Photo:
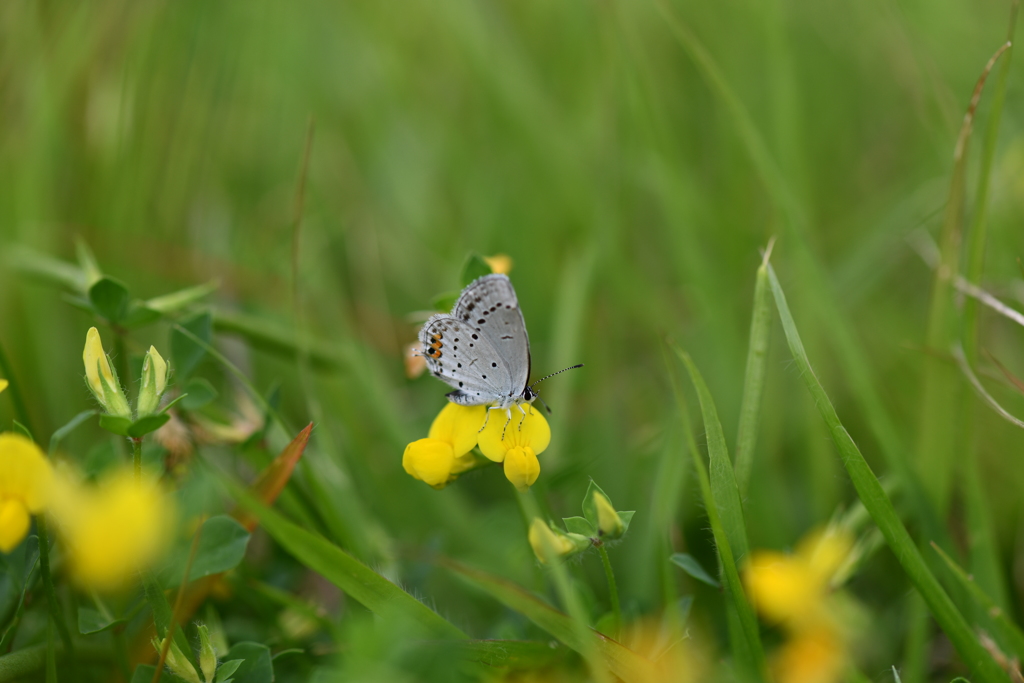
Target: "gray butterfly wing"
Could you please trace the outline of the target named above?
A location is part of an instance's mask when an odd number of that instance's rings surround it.
[[[493,347],[494,354],[485,358],[488,372],[496,372],[503,367],[506,380],[500,387],[500,397],[505,398],[518,398],[524,393],[530,374],[530,357],[529,342],[524,320],[515,291],[508,277],[502,274],[492,274],[479,278],[466,287],[460,295],[451,315],[463,323],[472,327],[484,348]]]
[[[506,365],[499,360],[498,353],[487,339],[481,336],[475,327],[448,314],[438,314],[431,317],[420,331],[419,337],[428,368],[432,374],[457,390],[448,395],[451,401],[465,405],[478,405],[492,403],[499,400],[506,394],[511,382]]]

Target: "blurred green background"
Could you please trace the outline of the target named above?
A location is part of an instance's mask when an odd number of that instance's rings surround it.
[[[636,509],[635,530],[613,557],[627,608],[638,614],[655,609],[666,579],[697,595],[695,613],[716,629],[715,593],[668,567],[656,540],[669,523],[674,545],[714,564],[705,514],[685,463],[663,340],[674,339],[691,352],[713,391],[731,446],[738,420],[755,272],[768,239],[777,235],[773,259],[816,369],[852,434],[878,473],[887,471],[868,418],[850,386],[869,379],[908,448],[916,441],[932,273],[912,247],[942,223],[956,136],[975,81],[1007,33],[1007,2],[898,1],[516,2],[437,0],[426,2],[75,2],[12,0],[0,5],[0,341],[14,364],[37,429],[45,436],[92,403],[81,377],[81,349],[91,318],[65,303],[59,289],[24,274],[22,247],[72,262],[77,237],[89,244],[103,269],[142,299],[214,279],[218,345],[264,390],[279,382],[283,412],[296,425],[318,422],[308,459],[341,510],[331,537],[421,596],[478,638],[530,634],[529,627],[423,559],[438,551],[541,589],[514,500],[498,467],[472,473],[439,493],[405,475],[400,464],[405,443],[424,435],[447,390],[432,378],[406,379],[402,353],[435,295],[455,288],[466,253],[507,254],[530,334],[535,375],[586,363],[544,386],[554,433],[538,486],[555,518],[575,514],[591,476],[626,510]],[[786,548],[855,497],[776,326],[747,512],[752,547]],[[1022,296],[1017,259],[1024,250],[1024,148],[1021,69],[1014,65],[995,158],[984,285],[1009,300]],[[982,472],[1013,612],[1021,595],[1021,435],[971,398]],[[907,586],[884,550],[852,585],[877,618],[865,669],[878,672],[899,659]],[[303,375],[293,357],[252,347],[225,323],[240,312],[287,339],[304,329],[334,361]],[[1024,373],[1020,331],[983,312],[980,342],[1014,372]],[[161,323],[132,333],[129,353],[168,346],[168,328]],[[850,368],[837,337],[836,319],[844,321],[868,365]],[[312,125],[296,271],[293,260],[297,189]],[[700,42],[736,100],[730,104],[692,55]],[[589,559],[575,569],[603,600],[600,566]],[[221,408],[232,411],[230,382],[213,363],[203,373],[222,388]],[[75,458],[102,436],[91,426],[65,444]],[[995,380],[990,388],[1011,412],[1024,413],[1024,402]],[[669,477],[668,511],[651,510],[658,477]],[[972,145],[968,182],[970,207],[980,144]],[[754,128],[745,130],[730,112],[735,104],[746,110]],[[14,416],[7,397],[0,397],[0,423]],[[978,120],[982,131],[991,103],[983,97]],[[950,517],[959,528],[956,487]]]

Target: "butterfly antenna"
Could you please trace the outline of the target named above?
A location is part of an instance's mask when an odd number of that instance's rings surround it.
[[[584,367],[584,364],[578,364],[550,374],[538,380],[529,386],[532,392],[533,387],[545,380],[548,379],[568,370]]]
[[[546,410],[548,414],[552,414],[552,411],[548,405],[543,399],[544,398],[540,397],[538,393],[534,393],[534,396],[540,400]]]

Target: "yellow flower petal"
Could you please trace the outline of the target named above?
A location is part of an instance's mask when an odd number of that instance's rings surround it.
[[[4,379],[0,379],[0,393],[1,393],[7,388],[9,384],[8,380]]]
[[[0,437],[0,500],[11,498],[20,500],[30,513],[37,513],[44,508],[49,498],[52,481],[52,469],[49,462],[38,446],[29,439],[17,433],[2,433]]]
[[[498,254],[488,257],[483,257],[484,260],[491,269],[492,273],[501,274],[507,274],[512,269],[513,263],[512,258],[505,254]]]
[[[20,500],[9,498],[0,502],[0,551],[8,553],[18,546],[28,532],[30,523],[29,513],[25,506]]]
[[[540,472],[539,462],[532,448],[528,447],[522,448],[518,447],[510,450],[507,454],[504,461],[504,472],[506,477],[519,491],[524,492],[537,480]]]
[[[438,415],[432,424],[428,433],[429,438],[444,441],[450,444],[456,457],[462,456],[476,447],[480,429],[483,425],[486,417],[486,406],[465,406],[449,402]]]
[[[104,397],[104,391],[100,376],[100,372],[111,387],[116,386],[97,328],[91,327],[87,333],[86,343],[83,353],[83,358],[87,379],[92,390],[99,397]]]
[[[749,596],[760,613],[769,621],[782,622],[796,620],[815,610],[822,596],[822,584],[811,575],[804,561],[782,553],[771,551],[757,551],[752,554],[744,575],[744,582]]]
[[[67,551],[73,578],[81,586],[102,591],[118,590],[159,557],[172,535],[174,512],[170,501],[158,486],[148,483],[137,484],[130,469],[124,468],[94,487],[84,488],[65,479],[59,482],[52,510]]]
[[[777,683],[837,683],[842,680],[847,658],[846,650],[842,637],[827,628],[818,628],[798,635],[786,643],[778,652],[773,663],[774,678]]]
[[[407,446],[403,455],[403,467],[407,473],[435,488],[443,488],[448,482],[451,476],[455,458],[452,447],[448,442],[433,438],[425,438],[411,443]]]
[[[853,545],[853,541],[847,533],[841,530],[827,528],[812,532],[806,536],[797,547],[795,554],[805,562],[811,575],[822,585],[827,585],[846,559]]]
[[[479,444],[482,454],[496,462],[502,462],[508,452],[517,447],[523,448],[530,447],[535,456],[544,451],[550,443],[551,436],[550,427],[542,414],[531,405],[523,403],[522,407],[526,414],[525,418],[516,405],[511,407],[511,420],[501,411],[493,411],[484,429],[479,435]]]

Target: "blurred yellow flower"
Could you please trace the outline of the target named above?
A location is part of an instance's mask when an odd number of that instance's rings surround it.
[[[537,455],[545,450],[550,442],[551,435],[550,428],[545,418],[529,404],[520,404],[525,411],[526,415],[519,414],[518,408],[513,405],[511,420],[505,419],[500,411],[489,419],[486,426],[479,435],[479,445],[483,455],[495,462],[503,462],[506,477],[521,491],[526,491],[539,477],[540,467]]]
[[[14,549],[24,538],[30,527],[30,514],[40,513],[45,507],[50,497],[53,475],[50,464],[40,449],[28,438],[16,433],[2,433],[0,437],[0,551],[7,553]]]
[[[470,452],[477,444],[478,433],[485,418],[486,406],[464,406],[448,402],[431,425],[427,438],[414,441],[407,446],[403,455],[403,467],[408,474],[437,489],[442,488],[476,463]]]
[[[8,380],[4,379],[0,379],[0,393],[1,393],[7,388],[9,384]]]
[[[152,564],[160,555],[171,538],[174,516],[173,504],[156,483],[137,483],[130,468],[122,468],[93,486],[82,486],[67,475],[58,478],[50,511],[56,521],[68,555],[72,576],[80,586],[101,591],[116,590],[126,585],[138,571]]]
[[[488,257],[483,257],[487,264],[495,274],[508,274],[513,266],[513,262],[512,258],[505,254],[498,254]]]
[[[833,579],[842,567],[853,547],[852,539],[842,530],[828,528],[810,533],[800,543],[793,555],[772,551],[757,551],[752,554],[744,572],[744,582],[751,601],[766,620],[779,624],[789,632],[789,638],[776,654],[772,664],[777,683],[835,683],[841,679],[847,663],[850,628],[843,615],[850,616],[850,612],[831,592]]]
[[[832,578],[842,564],[852,547],[852,541],[844,531],[826,530],[809,533],[797,547],[795,554],[790,555],[775,551],[755,551],[750,557],[744,576],[745,585],[754,605],[767,620],[795,628],[806,622],[816,622],[826,617],[830,609],[825,600],[828,595]]]

